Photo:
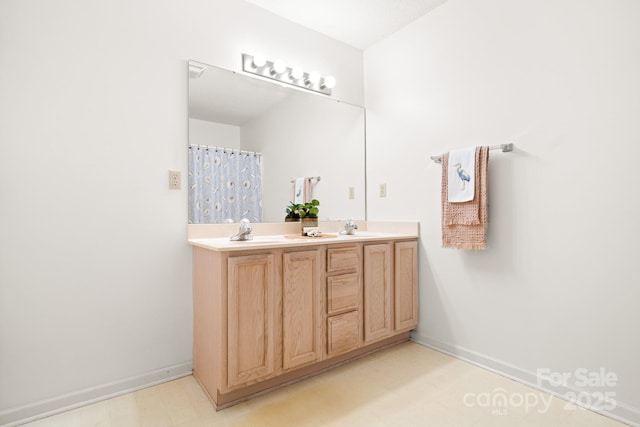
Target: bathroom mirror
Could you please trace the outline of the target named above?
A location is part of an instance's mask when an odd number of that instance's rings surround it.
[[[321,201],[319,220],[365,219],[365,111],[362,107],[339,101],[330,97],[195,61],[189,61],[189,150],[206,150],[206,146],[227,148],[227,153],[220,152],[211,162],[218,166],[222,155],[245,156],[249,166],[239,168],[248,175],[207,190],[213,197],[218,197],[222,191],[226,192],[224,198],[212,204],[212,209],[222,209],[227,204],[238,204],[238,208],[225,219],[238,222],[243,212],[253,212],[252,208],[245,208],[242,203],[261,204],[261,222],[283,222],[285,210],[294,196],[294,182],[297,177],[320,177],[312,181],[312,197]],[[192,215],[191,211],[199,202],[189,189],[189,223],[212,223],[225,221],[211,221],[207,211],[204,216]],[[261,196],[230,193],[239,187],[250,188],[261,187]],[[197,181],[192,181],[195,167],[190,157],[189,187]],[[255,175],[261,168],[261,180]],[[260,153],[260,158],[252,157],[254,153]],[[261,200],[248,200],[259,196]],[[212,167],[208,161],[204,167]]]

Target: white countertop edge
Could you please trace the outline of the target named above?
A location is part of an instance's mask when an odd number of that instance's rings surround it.
[[[393,234],[409,235],[415,237],[419,236],[419,223],[416,221],[372,221],[354,220],[358,226],[356,233],[361,232],[394,233]],[[198,239],[219,238],[229,237],[237,233],[238,227],[237,223],[231,224],[188,224],[187,231],[187,241]],[[252,234],[255,236],[272,236],[292,234],[296,234],[300,232],[300,222],[295,222],[287,223],[281,222],[279,223],[255,223],[251,224],[253,229]],[[345,221],[319,221],[319,230],[324,233],[337,233],[344,228]]]
[[[285,238],[284,235],[291,235],[300,233],[300,223],[258,223],[252,224],[254,239],[249,241],[230,241],[229,237],[235,234],[238,229],[238,224],[188,224],[188,244],[194,246],[217,251],[237,251],[246,250],[280,248],[360,242],[370,242],[390,240],[414,239],[419,237],[419,223],[406,221],[356,221],[358,228],[352,236],[337,235],[344,226],[344,221],[320,221],[319,226],[320,231],[326,234],[336,234],[336,237],[327,237],[296,239]]]
[[[349,236],[340,235],[335,237],[303,238],[299,239],[291,238],[287,238],[282,235],[277,235],[255,236],[254,240],[244,241],[230,241],[228,237],[189,239],[188,242],[190,245],[216,251],[239,251],[248,250],[311,246],[354,243],[359,242],[368,242],[411,239],[419,238],[417,234],[394,233],[372,232],[365,231],[360,235],[357,234]]]

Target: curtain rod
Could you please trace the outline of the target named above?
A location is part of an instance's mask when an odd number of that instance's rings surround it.
[[[257,152],[241,150],[233,148],[228,148],[215,146],[211,146],[195,144],[189,144],[189,148],[195,147],[198,148],[211,149],[219,151],[235,153],[251,155],[262,155],[261,153]]]
[[[508,144],[503,144],[492,146],[489,147],[490,150],[495,150],[499,149],[503,152],[508,152],[513,151],[514,144],[512,143],[506,143]],[[436,163],[441,164],[442,162],[442,155],[437,155],[439,156],[431,156],[430,158]]]

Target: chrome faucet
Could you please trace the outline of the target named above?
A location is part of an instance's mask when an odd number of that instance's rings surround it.
[[[253,240],[253,236],[250,235],[252,228],[248,219],[244,218],[239,221],[239,232],[235,235],[230,237],[230,241],[240,241]]]
[[[357,230],[359,226],[355,223],[353,219],[349,219],[344,226],[344,230],[340,231],[341,236],[342,235],[353,235],[356,228]]]

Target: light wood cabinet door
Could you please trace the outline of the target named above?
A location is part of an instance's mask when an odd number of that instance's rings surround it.
[[[276,316],[278,307],[276,299],[277,293],[277,285],[274,253],[232,257],[228,258],[228,321],[227,325],[228,337],[227,345],[228,365],[228,385],[231,389],[236,386],[257,381],[272,375],[276,369],[276,335],[277,331]]]
[[[321,293],[320,250],[287,253],[283,254],[283,367],[286,370],[321,360],[322,350],[322,332]]]
[[[416,241],[400,242],[395,244],[395,290],[394,294],[395,306],[395,327],[396,331],[413,329],[417,326],[418,320],[417,277],[417,254],[418,246]]]
[[[393,319],[392,315],[393,303],[393,282],[391,256],[391,244],[364,245],[364,341],[369,343],[389,336],[393,330]]]

